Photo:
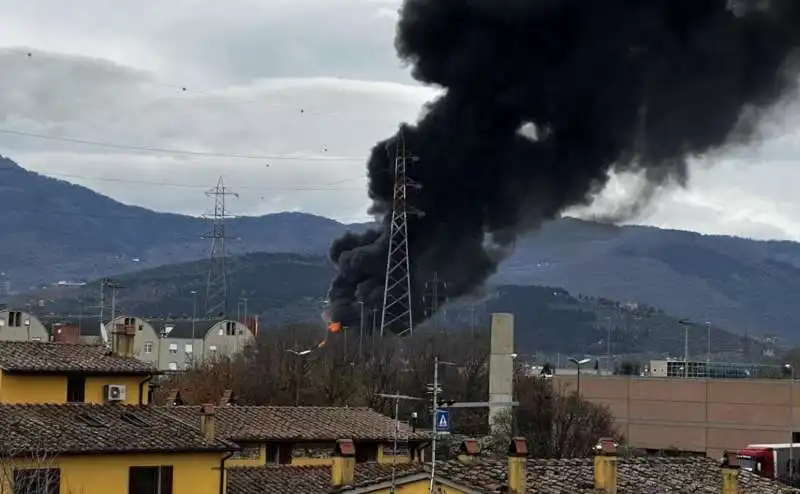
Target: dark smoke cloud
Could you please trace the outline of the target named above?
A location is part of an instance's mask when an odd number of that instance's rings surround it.
[[[518,234],[534,229],[569,207],[589,204],[613,171],[640,173],[648,180],[647,193],[669,184],[684,185],[688,178],[686,159],[720,148],[727,143],[747,143],[762,113],[793,91],[797,80],[793,54],[800,43],[800,0],[405,0],[401,9],[396,44],[400,58],[412,65],[416,80],[445,88],[446,94],[427,106],[416,126],[401,126],[408,150],[420,157],[408,174],[423,187],[411,194],[411,203],[426,216],[410,220],[409,231],[417,319],[422,318],[421,287],[434,271],[447,282],[448,296],[457,297],[474,291],[492,274]],[[373,212],[384,214],[383,228],[363,235],[347,235],[333,243],[330,257],[340,270],[330,289],[329,317],[347,324],[358,323],[359,303],[381,310],[387,249],[386,216],[391,208],[393,158],[397,135],[375,145],[368,166]]]

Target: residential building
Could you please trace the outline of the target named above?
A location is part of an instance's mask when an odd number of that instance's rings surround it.
[[[232,320],[193,320],[189,319],[169,320],[146,319],[127,315],[117,317],[109,323],[109,328],[133,327],[136,331],[134,343],[136,356],[164,371],[178,371],[204,359],[232,355],[244,349],[254,338],[254,334],[245,324]]]
[[[751,444],[800,442],[800,387],[795,379],[745,379],[620,376],[596,376],[586,372],[578,382],[577,376],[555,375],[552,380],[557,389],[563,392],[577,391],[579,381],[580,393],[588,401],[606,406],[614,418],[618,429],[632,447],[650,450],[662,450],[675,449],[706,454],[717,458],[726,450],[739,449]]]
[[[359,464],[370,462],[406,464],[421,458],[422,449],[428,442],[426,433],[414,430],[403,422],[397,423],[391,418],[364,407],[258,406],[223,405],[217,409],[217,438],[233,441],[243,449],[231,460],[230,465],[257,465],[280,464],[307,465],[330,465],[338,438],[345,437],[355,442],[357,451],[356,460]],[[182,422],[198,424],[200,420],[201,407],[176,405],[164,407]],[[395,425],[399,428],[397,455],[393,454]],[[180,402],[180,397],[173,393],[168,399],[169,403]]]
[[[359,464],[353,460],[358,450],[349,439],[338,440],[331,466],[291,466],[229,467],[227,494],[322,494],[334,492],[347,492],[352,494],[381,493],[426,494],[430,492],[445,494],[484,494],[506,492],[521,494],[551,494],[555,493],[588,494],[603,492],[622,494],[640,494],[692,492],[712,492],[760,494],[774,494],[800,492],[738,468],[734,456],[725,463],[706,457],[672,458],[656,457],[617,457],[616,445],[603,439],[594,458],[562,459],[527,459],[527,445],[523,439],[513,439],[506,458],[482,457],[475,440],[464,441],[457,458],[437,462],[431,491],[431,470],[429,464],[412,464],[395,466],[376,464]]]
[[[50,334],[40,320],[31,313],[12,309],[0,310],[0,341],[50,341]]]
[[[33,403],[65,403],[69,402],[143,404],[148,403],[148,383],[157,372],[152,366],[135,358],[126,351],[126,335],[118,335],[119,342],[113,352],[104,346],[32,341],[0,341],[0,403],[12,404]]]
[[[0,404],[0,493],[53,494],[217,494],[225,491],[224,461],[237,447],[214,438],[213,408],[205,410],[204,428],[200,429],[175,420],[155,407],[112,404]]]

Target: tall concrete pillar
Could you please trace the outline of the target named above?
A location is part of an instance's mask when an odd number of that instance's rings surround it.
[[[491,323],[491,345],[489,365],[489,402],[492,403],[513,401],[513,381],[514,325],[514,315],[507,313],[493,313]],[[490,428],[494,417],[512,407],[490,407],[489,412]]]

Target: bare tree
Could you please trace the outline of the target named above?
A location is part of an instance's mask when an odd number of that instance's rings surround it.
[[[499,448],[505,447],[512,435],[521,435],[527,439],[532,456],[550,458],[583,457],[589,455],[598,438],[603,437],[619,437],[613,425],[613,417],[607,408],[587,401],[576,394],[565,394],[563,389],[554,389],[552,380],[538,376],[529,377],[517,376],[515,383],[515,390],[519,406],[515,410],[502,413],[495,418],[492,446]]]
[[[21,494],[59,494],[61,481],[59,468],[56,455],[51,453],[47,443],[55,443],[56,431],[46,431],[47,427],[43,424],[39,426],[16,421],[11,417],[4,417],[2,430],[0,434],[2,441],[0,445],[0,493]],[[39,442],[38,438],[44,439]]]

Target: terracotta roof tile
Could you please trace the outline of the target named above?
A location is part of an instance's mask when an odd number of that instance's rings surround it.
[[[228,469],[227,482],[227,494],[317,494],[328,493],[332,491],[330,466],[265,466],[261,467],[236,467]],[[356,464],[354,487],[363,487],[390,480],[392,473],[392,466],[387,464],[369,463]],[[398,477],[411,474],[424,472],[423,466],[417,464],[397,464],[395,473]]]
[[[157,452],[188,451],[229,451],[237,448],[228,443],[216,440],[210,441],[205,439],[198,427],[182,422],[154,407],[112,404],[48,404],[44,405],[0,405],[0,455],[53,454]]]
[[[333,441],[338,439],[347,438],[357,441],[371,441],[391,440],[394,435],[394,420],[371,409],[363,407],[350,408],[342,407],[239,406],[234,405],[217,408],[217,429],[219,437],[241,441]],[[199,421],[199,406],[173,406],[164,408],[187,421]],[[408,425],[400,422],[399,436],[408,440],[425,440],[426,434],[420,431],[414,432]]]
[[[722,477],[719,462],[706,457],[674,458],[654,457],[618,458],[618,494],[665,494],[718,493],[721,489]],[[595,494],[593,458],[579,459],[527,459],[527,476],[528,494]],[[437,472],[442,478],[486,492],[492,492],[507,484],[507,460],[494,460],[482,459],[467,466],[455,460],[437,462]],[[739,483],[744,494],[774,494],[796,492],[800,491],[786,488],[775,482],[741,470]]]
[[[106,347],[97,345],[31,341],[0,341],[0,368],[9,373],[18,372],[76,372],[122,374],[151,374],[156,372],[152,366],[135,358],[129,358],[112,355]]]

